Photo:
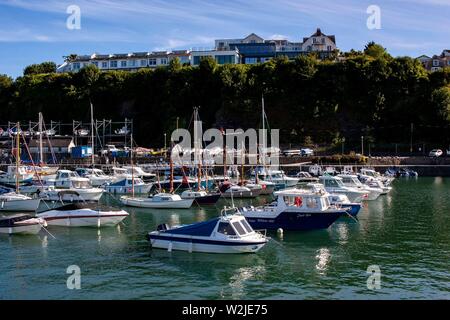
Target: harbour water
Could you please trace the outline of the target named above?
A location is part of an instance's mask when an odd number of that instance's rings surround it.
[[[179,210],[128,209],[130,216],[117,228],[96,229],[76,228],[71,229],[55,228],[49,229],[56,239],[42,231],[39,236],[0,236],[0,299],[450,299],[450,178],[437,178],[400,179],[395,181],[391,193],[365,205],[358,216],[359,223],[348,219],[340,219],[327,230],[296,233],[287,233],[281,238],[275,233],[270,234],[273,240],[257,254],[243,255],[223,255],[151,250],[145,238],[146,233],[162,223],[191,223],[216,216],[225,202],[221,200],[216,207]],[[66,271],[72,264],[81,268],[81,290],[68,290],[66,283],[68,275]],[[381,289],[372,291],[367,288],[367,267],[378,265],[381,271]],[[252,200],[254,206],[269,199]],[[249,199],[235,204],[251,204]]]

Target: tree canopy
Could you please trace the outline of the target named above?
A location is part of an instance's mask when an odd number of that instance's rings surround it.
[[[249,65],[218,65],[214,59],[203,59],[198,67],[182,65],[176,59],[167,67],[159,67],[155,69],[142,69],[136,72],[116,71],[101,72],[94,66],[85,67],[77,73],[51,73],[54,67],[48,63],[28,67],[24,75],[14,80],[6,76],[0,76],[0,119],[15,121],[36,120],[38,112],[43,112],[46,118],[70,123],[74,120],[88,120],[89,100],[94,104],[95,118],[102,119],[122,120],[126,117],[135,120],[134,137],[140,145],[162,145],[164,133],[170,133],[175,127],[177,117],[181,127],[188,126],[194,107],[200,107],[200,115],[205,127],[259,128],[261,124],[261,95],[265,97],[266,110],[271,128],[279,128],[282,142],[288,143],[319,142],[334,144],[345,140],[346,144],[359,143],[361,135],[374,142],[383,143],[409,142],[411,122],[415,125],[414,132],[416,139],[426,142],[438,142],[444,145],[450,143],[450,73],[448,69],[432,73],[427,72],[418,60],[407,57],[391,57],[382,46],[370,42],[363,52],[354,51],[344,54],[345,59],[337,61],[321,61],[312,56],[302,56],[292,60],[282,57],[261,64]]]

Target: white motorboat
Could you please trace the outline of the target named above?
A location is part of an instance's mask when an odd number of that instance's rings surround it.
[[[47,200],[56,201],[60,200],[73,202],[76,201],[99,201],[105,190],[98,188],[93,188],[88,178],[82,178],[76,173],[69,170],[59,170],[54,181],[54,186],[50,186],[46,189],[40,192],[40,197]],[[59,191],[73,191],[71,192],[61,192]]]
[[[310,183],[317,182],[320,180],[316,177],[314,177],[308,172],[301,171],[297,173],[296,176],[299,180],[299,183]]]
[[[270,239],[261,233],[254,231],[241,214],[222,214],[221,217],[216,218],[203,222],[187,225],[170,227],[165,224],[158,226],[157,230],[152,232],[148,233],[147,237],[152,248],[165,249],[169,251],[176,250],[191,252],[214,253],[224,253],[228,254],[241,253],[257,253]]]
[[[108,227],[117,225],[129,215],[126,211],[110,207],[100,205],[96,203],[74,203],[70,204],[67,204],[60,207],[48,210],[37,214],[38,217],[44,219],[49,226],[76,227]]]
[[[114,177],[107,175],[100,169],[80,168],[78,168],[75,170],[81,177],[88,178],[92,185],[92,186],[96,187],[100,187],[112,182],[114,179]]]
[[[371,177],[369,178],[375,179],[380,181],[383,185],[388,186],[392,183],[393,180],[395,180],[395,177],[389,176],[384,176],[382,175],[378,172],[372,169],[366,168],[361,168],[360,172],[362,176]]]
[[[39,206],[40,200],[39,198],[34,198],[13,192],[2,194],[0,196],[0,211],[22,211],[20,212],[29,211],[36,211]]]
[[[45,220],[38,218],[32,217],[31,215],[21,214],[10,216],[0,216],[0,234],[10,234],[8,235],[17,234],[37,234],[41,230],[43,226],[47,226]]]
[[[320,183],[324,185],[326,191],[332,194],[336,193],[339,194],[344,194],[348,197],[351,202],[360,202],[368,199],[369,192],[355,188],[349,187],[344,185],[342,178],[334,176],[330,176],[326,175],[319,178]]]
[[[151,189],[153,185],[152,183],[146,183],[140,178],[132,178],[128,173],[125,177],[121,178],[110,184],[103,187],[108,192],[114,194],[132,194],[134,189],[134,194],[148,194]]]
[[[131,175],[135,177],[140,178],[145,182],[154,182],[156,178],[156,174],[152,173],[145,172],[141,167],[135,166],[124,166],[123,169],[125,169],[129,175]]]
[[[338,175],[338,177],[342,178],[342,181],[345,186],[350,187],[356,188],[363,191],[367,191],[368,192],[368,196],[367,200],[375,200],[383,193],[383,189],[381,188],[375,187],[371,187],[368,185],[362,184],[361,182],[356,175],[342,174],[343,175]]]
[[[362,179],[363,183],[368,186],[374,188],[378,188],[382,189],[382,191],[381,195],[385,195],[389,193],[392,189],[392,188],[393,187],[384,185],[380,180],[372,178],[368,176],[364,176],[360,175],[360,179]]]
[[[25,166],[11,166],[13,165],[7,167],[7,172],[0,171],[0,183],[7,185],[14,185],[17,183],[22,184],[31,183],[33,179],[34,174],[29,172]]]
[[[299,178],[289,177],[281,170],[274,170],[262,168],[257,168],[256,171],[257,174],[259,179],[272,182],[278,185],[283,185],[285,189],[286,188],[292,187],[296,186],[299,182]],[[255,173],[255,169],[252,173],[253,176]]]
[[[124,196],[120,197],[120,201],[127,206],[145,208],[172,209],[183,209],[190,208],[194,202],[194,198],[188,199],[182,199],[179,195],[175,194],[163,193],[159,193],[152,196],[146,198],[144,197],[132,197]]]

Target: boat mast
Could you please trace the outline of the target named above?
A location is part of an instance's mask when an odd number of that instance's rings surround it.
[[[198,162],[197,183],[197,191],[200,191],[201,189],[202,163],[201,150],[199,150],[199,148],[197,138],[198,138],[196,134],[198,129],[197,127],[197,123],[199,120],[198,112],[198,108],[196,106],[194,109],[194,134],[196,141],[195,139],[194,146],[194,155],[195,153],[194,160],[196,158]]]
[[[174,191],[174,181],[173,183],[174,175],[174,170],[172,158],[172,154],[171,152],[170,159],[170,193],[173,193]]]
[[[39,149],[39,164],[41,165],[44,163],[43,158],[43,149],[42,138],[43,132],[42,125],[43,117],[41,112],[39,112]]]
[[[95,165],[95,154],[94,149],[95,151],[94,131],[94,125],[93,110],[93,106],[92,102],[90,102],[91,120],[91,138],[92,154],[91,158],[92,164],[93,169]]]
[[[15,177],[16,189],[16,193],[19,193],[19,174],[20,156],[20,131],[19,133],[20,128],[20,124],[21,123],[17,122],[16,131],[16,172]]]
[[[134,170],[133,153],[133,136],[131,133],[131,148],[130,153],[131,161],[132,179],[132,195],[134,198],[135,194],[135,189],[134,174]]]
[[[244,186],[244,169],[245,155],[245,151],[244,142],[242,142],[241,155],[241,185]]]
[[[223,156],[223,167],[224,172],[223,174],[224,178],[224,182],[227,176],[227,156],[226,141],[224,141]],[[224,129],[222,129],[222,136],[225,137]]]

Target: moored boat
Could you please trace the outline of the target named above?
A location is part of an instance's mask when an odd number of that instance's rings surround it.
[[[20,194],[13,192],[2,194],[0,196],[0,211],[36,211],[39,206],[40,200],[39,198],[32,198],[28,196]]]
[[[203,222],[187,225],[170,227],[164,224],[159,226],[156,231],[150,232],[147,236],[152,248],[156,248],[165,249],[169,251],[178,250],[191,252],[214,253],[225,253],[229,254],[238,253],[255,253],[261,249],[268,241],[267,237],[261,233],[254,231],[243,216],[239,214],[223,214],[219,217]]]
[[[276,202],[265,206],[257,207],[244,207],[239,209],[253,228],[262,229],[269,229],[276,230],[280,228],[284,230],[299,231],[318,229],[326,229],[340,217],[347,214],[345,208],[338,208],[330,204],[327,193],[321,192],[313,192],[306,190],[294,189],[296,190],[281,191],[277,194],[277,198]]]
[[[123,205],[134,207],[146,208],[169,209],[186,209],[191,207],[194,201],[194,198],[188,199],[182,199],[179,195],[166,193],[159,193],[146,198],[144,197],[133,197],[123,196],[119,198]]]
[[[41,230],[43,226],[46,226],[46,222],[42,219],[33,217],[31,215],[21,214],[10,216],[0,216],[0,234],[10,234],[8,235],[17,234],[37,234]]]
[[[115,226],[129,215],[126,211],[119,209],[101,205],[94,203],[71,203],[52,209],[37,214],[37,217],[44,219],[49,226],[76,227],[102,227]]]
[[[194,199],[194,203],[201,205],[214,204],[220,199],[221,195],[220,193],[209,193],[203,190],[196,191],[190,190],[186,190],[182,192],[181,197],[183,199]]]

